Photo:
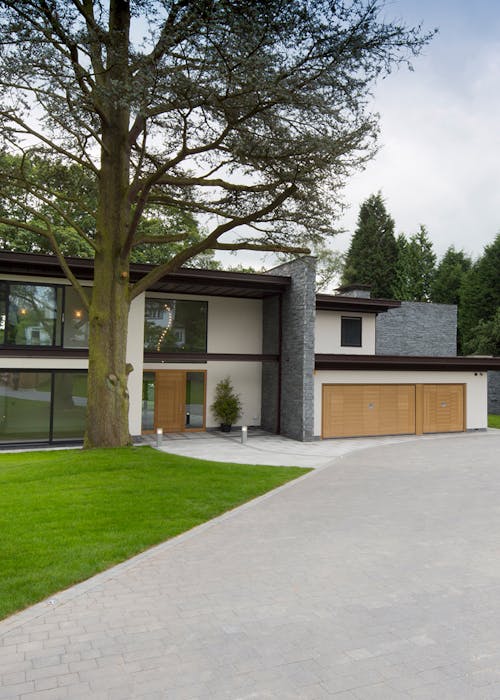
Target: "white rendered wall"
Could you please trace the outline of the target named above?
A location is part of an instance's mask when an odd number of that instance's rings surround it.
[[[466,402],[466,430],[485,429],[487,425],[487,373],[463,372],[417,371],[374,371],[338,370],[317,370],[315,374],[314,411],[314,436],[321,436],[322,410],[322,384],[436,384],[440,383],[457,384],[465,384]]]
[[[376,315],[369,313],[341,312],[337,311],[318,310],[316,313],[315,336],[315,353],[326,354],[375,354],[375,323]],[[341,346],[341,317],[358,318],[362,318],[362,347]]]
[[[262,353],[262,300],[212,297],[208,300],[208,330],[207,353]]]
[[[128,377],[129,405],[129,430],[131,435],[141,435],[142,409],[142,391],[143,369],[144,337],[144,319],[145,295],[141,294],[132,301],[129,314],[126,361],[132,365],[133,370]]]

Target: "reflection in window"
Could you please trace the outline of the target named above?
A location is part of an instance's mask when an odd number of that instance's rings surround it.
[[[341,345],[349,347],[362,347],[362,318],[358,317],[341,317]]]
[[[56,288],[52,286],[27,284],[10,284],[8,304],[7,337],[7,343],[13,345],[24,345],[45,346],[54,344],[55,340],[57,309]]]
[[[31,440],[48,440],[50,427],[50,412],[52,372],[27,372],[13,371],[0,373],[0,442],[15,442]]]
[[[203,421],[205,394],[205,372],[186,372],[186,428],[203,428]]]
[[[65,289],[64,329],[63,346],[67,348],[88,348],[88,335],[89,329],[88,314],[78,294],[71,286]]]
[[[78,439],[83,437],[85,430],[85,425],[87,402],[87,374],[83,372],[79,373],[73,372],[56,372],[54,378],[53,407],[53,440],[68,439]]]
[[[5,283],[0,282],[0,344],[3,344],[5,341],[6,317],[6,307],[7,287]]]
[[[66,439],[79,439],[83,438],[85,428],[87,384],[87,372],[31,371],[0,371],[0,443],[10,443],[36,441],[49,442]]]
[[[145,372],[143,376],[142,413],[142,431],[149,431],[154,430],[155,404],[155,372]]]
[[[145,350],[149,352],[167,353],[200,352],[206,352],[207,316],[207,303],[203,301],[162,299],[151,299],[146,299],[145,316]]]

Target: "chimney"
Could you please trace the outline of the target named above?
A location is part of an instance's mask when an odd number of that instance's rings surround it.
[[[338,295],[345,296],[363,298],[371,298],[371,288],[369,285],[357,284],[352,284],[348,285],[342,286],[335,290]]]

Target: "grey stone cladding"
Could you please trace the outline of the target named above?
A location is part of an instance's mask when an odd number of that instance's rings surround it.
[[[500,371],[488,371],[488,413],[500,415]]]
[[[279,363],[275,361],[263,361],[262,366],[262,389],[261,412],[261,424],[264,429],[275,434],[279,429],[279,408],[278,404],[279,390]],[[263,346],[262,350],[263,354],[271,354],[278,355],[280,350],[280,332],[279,328],[280,318],[280,296],[263,298]]]
[[[280,434],[301,441],[313,440],[314,408],[314,389],[313,376],[314,370],[315,276],[316,260],[311,257],[304,257],[269,270],[270,274],[287,276],[291,276],[291,285],[282,297],[281,316],[281,385]],[[277,396],[277,376],[270,367],[263,367],[263,378],[262,405],[263,413],[262,424],[277,424],[277,407],[270,395]],[[274,325],[269,342],[264,340],[264,352],[276,342],[276,330],[278,326],[276,322],[277,308],[269,300],[264,303],[264,339],[270,326]]]
[[[457,316],[457,309],[455,305],[427,303],[423,302],[402,302],[401,307],[390,310],[377,316],[376,323],[376,354],[383,355],[448,356],[455,356],[457,351],[456,340]]]

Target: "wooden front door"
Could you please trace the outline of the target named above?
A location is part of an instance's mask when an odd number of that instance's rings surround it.
[[[156,372],[156,387],[155,400],[156,406],[155,417],[155,428],[162,428],[164,432],[179,432],[184,430],[186,419],[185,411],[186,393],[186,371],[166,370]]]

